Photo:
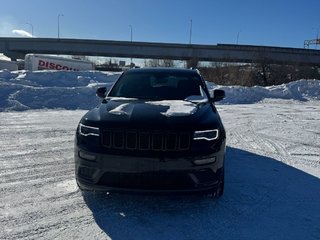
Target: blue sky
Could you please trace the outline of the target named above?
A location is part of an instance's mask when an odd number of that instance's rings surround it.
[[[57,37],[58,14],[64,14],[60,19],[60,38],[76,38],[110,40],[130,40],[130,24],[133,30],[133,41],[141,41],[179,43],[189,43],[190,22],[192,18],[192,43],[197,44],[237,43],[244,44],[290,47],[303,47],[304,40],[317,38],[317,31],[320,34],[320,0],[293,0],[289,1],[273,0],[193,0],[160,0],[156,1],[150,0],[83,0],[79,1],[63,0],[53,0],[49,1],[43,0],[2,0],[0,11],[0,37],[7,37],[19,36],[11,31],[15,29],[31,32],[31,26],[27,22],[33,25],[34,35],[38,37]]]

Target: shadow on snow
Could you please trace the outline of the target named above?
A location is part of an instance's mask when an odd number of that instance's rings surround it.
[[[274,159],[234,148],[227,147],[225,194],[220,200],[213,200],[201,195],[179,195],[175,196],[147,195],[112,194],[84,192],[83,196],[86,203],[91,210],[98,226],[112,239],[275,239],[318,239],[320,232],[320,179],[294,168]]]

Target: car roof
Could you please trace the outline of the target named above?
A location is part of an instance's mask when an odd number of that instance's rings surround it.
[[[155,73],[159,72],[164,73],[187,73],[198,74],[198,71],[194,69],[175,68],[174,68],[156,67],[154,68],[133,68],[126,71],[127,72],[131,72],[148,73]]]

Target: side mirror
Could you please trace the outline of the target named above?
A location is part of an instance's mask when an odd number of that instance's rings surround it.
[[[105,87],[99,87],[96,91],[96,95],[101,98],[104,99],[106,96],[107,88]]]
[[[211,99],[212,102],[215,102],[220,101],[225,98],[225,91],[220,89],[215,89],[213,92],[213,97]]]

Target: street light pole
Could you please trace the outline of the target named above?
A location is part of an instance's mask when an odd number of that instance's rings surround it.
[[[58,14],[58,40],[60,37],[60,17],[61,17],[65,16],[62,14]]]
[[[133,40],[133,30],[132,25],[129,25],[130,29],[130,39],[132,43]]]
[[[33,24],[27,22],[26,24],[31,26],[31,32],[33,38],[34,35],[33,28]]]
[[[189,44],[191,44],[192,36],[192,18],[190,21],[190,33],[189,40]]]
[[[131,24],[129,25],[130,31],[130,40],[132,44],[133,38],[133,28]],[[133,67],[132,58],[131,56],[130,68],[132,68]]]
[[[316,45],[315,49],[317,49],[318,42],[320,41],[319,38],[319,28],[317,28],[317,34],[316,41]]]
[[[236,44],[238,45],[239,37],[239,35],[241,31],[238,31],[237,36]]]

